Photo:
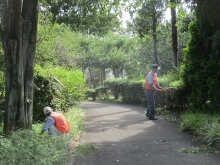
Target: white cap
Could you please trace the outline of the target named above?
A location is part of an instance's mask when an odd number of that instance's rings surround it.
[[[152,67],[153,68],[157,70],[158,70],[162,69],[157,65],[159,64],[153,64]]]
[[[49,113],[47,112],[52,112],[52,108],[48,106],[46,107],[44,107],[43,112],[45,115]]]

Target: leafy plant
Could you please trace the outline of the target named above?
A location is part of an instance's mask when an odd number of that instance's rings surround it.
[[[209,144],[207,145],[211,145],[217,147],[215,148],[220,148],[220,119],[215,117],[211,119],[209,118],[205,120],[203,126],[195,132],[199,135],[199,139],[200,139],[204,142]]]
[[[196,114],[192,113],[188,112],[190,113],[186,113],[181,116],[182,120],[181,123],[181,128],[186,131],[189,131],[194,133],[204,125],[204,121],[205,121],[207,117],[208,116],[204,114],[194,113]]]
[[[99,148],[93,144],[84,144],[79,146],[78,146],[75,152],[76,155],[83,155],[88,154],[97,150]]]
[[[45,106],[50,106],[57,111],[67,111],[68,108],[73,105],[76,105],[78,101],[80,101],[84,99],[85,91],[86,89],[84,84],[85,80],[81,71],[77,70],[70,70],[63,67],[58,67],[52,68],[52,66],[48,65],[49,66],[45,69],[44,69],[38,65],[36,65],[35,80],[35,84],[34,107],[34,121],[41,120],[41,122],[44,117],[43,118],[42,108]]]
[[[192,147],[183,148],[180,150],[181,152],[190,154],[193,153],[197,153],[201,150],[200,149],[199,147],[190,146]]]
[[[7,139],[2,137],[0,139],[0,149],[1,153],[0,157],[2,165],[3,164],[17,164],[19,165],[28,164],[32,165],[37,164],[43,164],[47,165],[58,164],[56,165],[65,163],[66,153],[67,139],[63,138],[56,139],[52,139],[47,135],[41,135],[33,131],[29,130],[21,130],[15,132],[9,137]]]
[[[81,109],[77,107],[73,107],[66,113],[64,113],[71,127],[71,133],[63,136],[52,137],[45,133],[42,135],[40,134],[42,127],[43,123],[37,123],[33,124],[32,130],[20,130],[13,132],[10,136],[6,138],[0,135],[0,157],[1,161],[0,164],[16,164],[20,165],[27,164],[34,165],[38,164],[43,165],[54,165],[67,164],[66,160],[69,150],[67,150],[73,142],[78,140],[82,129],[82,123],[84,118],[84,114]]]

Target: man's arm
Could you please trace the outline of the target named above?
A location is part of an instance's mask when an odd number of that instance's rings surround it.
[[[152,76],[151,74],[147,76],[147,80],[149,85],[151,86],[153,90],[157,91],[161,91],[163,90],[158,87],[157,89],[157,85],[156,87],[153,83],[153,74]],[[159,84],[158,83],[158,85],[159,85]]]
[[[54,123],[55,125],[55,119],[53,117],[49,116],[46,120],[45,124],[43,125],[41,133],[43,133],[49,129]]]
[[[153,76],[154,75],[151,74],[147,75],[146,80],[147,82],[148,80],[148,84],[152,87],[153,90],[157,90],[156,86],[153,85]]]

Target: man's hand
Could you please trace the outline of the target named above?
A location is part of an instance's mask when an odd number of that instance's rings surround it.
[[[160,92],[164,91],[162,90],[164,89],[159,89],[158,87],[157,91]]]
[[[160,86],[157,88],[163,90],[163,87]]]

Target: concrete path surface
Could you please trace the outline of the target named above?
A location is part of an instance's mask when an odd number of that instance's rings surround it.
[[[220,154],[208,153],[205,152],[189,154],[180,152],[181,149],[193,146],[195,147],[200,145],[193,141],[191,136],[181,131],[178,124],[164,119],[163,117],[159,117],[159,120],[155,121],[148,120],[144,115],[145,108],[141,107],[128,105],[110,103],[86,102],[81,105],[86,114],[86,119],[84,123],[84,130],[80,142],[82,144],[92,144],[98,147],[98,149],[92,153],[86,155],[74,157],[73,160],[72,165],[220,165]]]

